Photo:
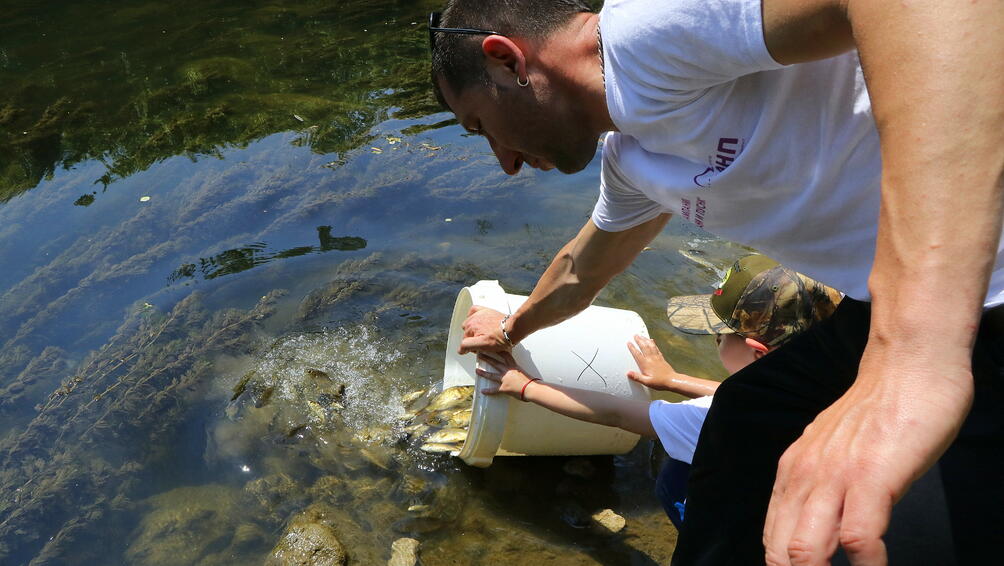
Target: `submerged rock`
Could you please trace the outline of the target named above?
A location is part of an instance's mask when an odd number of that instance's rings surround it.
[[[239,504],[239,492],[226,486],[210,484],[203,486],[178,488],[149,498],[145,503],[152,508],[142,519],[125,554],[128,563],[138,565],[183,565],[217,563],[211,558],[220,550],[236,546],[243,548],[254,545],[255,534],[234,524],[241,515]]]
[[[593,514],[591,518],[602,528],[612,533],[616,533],[622,530],[626,523],[625,519],[610,509],[605,509]]]
[[[418,540],[410,538],[401,538],[392,543],[392,554],[387,566],[415,566],[418,561],[418,551],[420,544]]]
[[[265,566],[340,566],[345,564],[347,557],[344,549],[335,532],[323,519],[323,513],[315,509],[309,509],[292,520],[282,535],[279,542],[266,559]]]
[[[592,462],[584,458],[576,458],[567,461],[562,468],[565,473],[569,475],[587,479],[591,478],[595,474],[596,469]]]
[[[282,473],[277,473],[250,481],[245,484],[244,491],[250,495],[265,509],[272,512],[284,504],[292,505],[302,497],[302,490],[288,474]]]

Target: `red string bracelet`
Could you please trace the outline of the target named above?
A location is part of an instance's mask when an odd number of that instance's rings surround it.
[[[521,390],[520,399],[521,401],[526,402],[525,397],[525,391],[528,385],[533,382],[542,380],[540,379],[542,378],[530,378],[524,385]]]

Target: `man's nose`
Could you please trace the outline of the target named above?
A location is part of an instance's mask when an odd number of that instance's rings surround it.
[[[502,169],[509,175],[514,175],[519,172],[523,163],[522,153],[507,148],[498,143],[492,138],[486,136],[492,149],[496,156]]]

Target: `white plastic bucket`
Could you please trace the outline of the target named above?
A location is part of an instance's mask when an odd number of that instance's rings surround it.
[[[492,386],[490,381],[475,375],[476,356],[456,354],[463,336],[462,325],[472,305],[486,306],[504,313],[513,313],[527,298],[523,296],[506,294],[497,281],[481,281],[460,291],[453,313],[444,368],[443,389],[456,386],[475,385],[470,426],[464,446],[454,454],[471,466],[488,467],[496,455],[567,455],[620,454],[631,451],[640,436],[619,429],[580,421],[563,416],[531,403],[525,403],[503,395],[487,396],[480,389]],[[648,337],[647,329],[637,312],[592,306],[568,320],[530,335],[514,349],[513,356],[521,366],[534,376],[549,382],[646,401],[650,399],[648,389],[628,379],[625,372],[638,368],[626,346],[636,334]]]

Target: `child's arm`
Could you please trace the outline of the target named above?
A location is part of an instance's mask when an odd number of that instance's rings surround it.
[[[477,369],[477,374],[499,384],[498,388],[482,389],[482,393],[489,395],[501,393],[519,399],[534,403],[555,412],[575,419],[618,428],[652,438],[657,436],[648,414],[650,402],[623,398],[599,392],[579,389],[531,379],[517,364],[508,351],[494,354],[500,357],[501,361],[479,356],[479,361],[494,368],[497,373]]]
[[[714,395],[720,383],[715,381],[695,377],[677,372],[664,358],[653,340],[635,335],[637,345],[629,342],[627,346],[639,367],[639,371],[627,371],[628,378],[656,390],[670,391],[692,398]]]

